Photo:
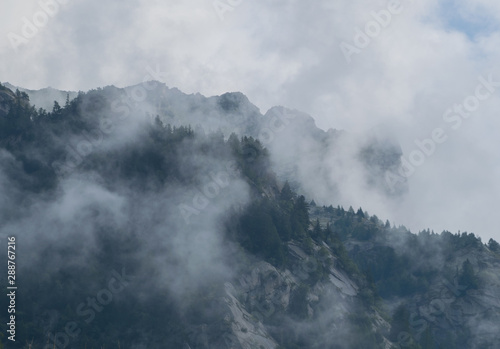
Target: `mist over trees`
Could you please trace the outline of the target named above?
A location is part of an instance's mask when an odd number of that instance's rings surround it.
[[[269,334],[268,343],[276,343],[276,348],[466,348],[499,342],[494,336],[485,344],[481,338],[496,331],[489,321],[498,320],[496,272],[498,268],[500,245],[492,239],[485,245],[475,234],[425,231],[414,234],[403,226],[395,226],[360,208],[320,205],[296,189],[293,182],[277,177],[269,149],[256,137],[219,131],[207,132],[198,125],[171,125],[166,118],[137,109],[112,109],[113,102],[121,98],[116,90],[107,88],[82,93],[49,111],[31,106],[28,94],[0,87],[2,110],[0,117],[0,235],[16,235],[19,241],[19,296],[17,334],[24,341],[33,341],[33,347],[51,347],[207,348],[214,343],[227,343],[228,334],[235,331],[221,305],[227,301],[227,286],[256,282],[252,297],[242,293],[235,297],[248,311],[257,328],[238,328],[241,338]],[[239,98],[223,97],[222,108],[237,111]],[[255,270],[271,270],[267,280]],[[19,341],[8,347],[25,348],[27,343]],[[2,310],[8,308],[6,296],[0,302]],[[0,312],[3,325],[7,323],[6,312]],[[285,296],[277,301],[273,297],[281,291]],[[8,343],[0,336],[1,345]]]

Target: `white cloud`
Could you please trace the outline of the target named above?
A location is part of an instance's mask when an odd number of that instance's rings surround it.
[[[492,73],[500,81],[500,72],[496,67],[500,54],[500,34],[494,31],[498,19],[498,3],[491,0],[460,1],[456,9],[458,16],[490,14],[488,29],[470,40],[465,28],[451,26],[441,10],[443,2],[402,0],[404,11],[391,19],[390,23],[348,65],[339,47],[342,41],[351,42],[356,27],[363,28],[372,17],[369,13],[387,8],[389,1],[316,1],[312,3],[279,0],[271,3],[244,0],[220,20],[210,1],[117,1],[69,0],[28,43],[14,52],[6,36],[10,32],[20,33],[24,17],[31,18],[39,9],[38,1],[31,0],[21,3],[0,4],[0,41],[0,80],[32,88],[51,86],[62,89],[82,90],[112,84],[123,86],[140,82],[147,73],[146,67],[159,65],[168,74],[165,83],[188,93],[199,92],[208,95],[240,90],[264,111],[274,105],[283,105],[309,112],[321,128],[369,129],[384,121],[396,125],[404,150],[412,151],[414,139],[425,137],[436,127],[444,127],[442,113],[473,92],[478,76]],[[407,204],[397,216],[398,222],[418,228],[424,227],[472,230],[485,238],[493,236],[500,240],[495,217],[486,213],[499,206],[500,188],[496,181],[499,173],[500,157],[495,150],[500,144],[496,132],[500,123],[495,112],[500,102],[500,90],[495,96],[484,102],[474,117],[466,121],[410,179],[412,190]]]

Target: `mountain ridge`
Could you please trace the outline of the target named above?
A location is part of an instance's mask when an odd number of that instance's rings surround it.
[[[377,129],[366,135],[358,135],[332,129],[325,131],[318,128],[313,118],[306,113],[279,106],[272,107],[264,115],[242,92],[230,92],[217,96],[206,97],[198,93],[188,95],[176,88],[169,88],[162,82],[152,81],[145,84],[139,84],[121,88],[110,86],[94,91],[104,91],[112,97],[111,108],[113,113],[128,115],[132,113],[147,113],[153,119],[157,114],[164,123],[174,126],[190,125],[203,128],[203,132],[220,131],[227,136],[233,132],[240,136],[249,136],[260,139],[270,150],[280,178],[286,178],[295,185],[298,190],[326,204],[330,204],[331,196],[351,197],[352,193],[343,193],[339,182],[351,175],[366,184],[366,190],[374,196],[373,202],[380,196],[395,202],[408,191],[408,183],[404,177],[394,184],[387,181],[387,173],[399,170],[403,153],[397,140],[386,131]],[[307,185],[309,173],[301,173],[296,167],[297,163],[310,163],[312,155],[318,171],[322,173],[323,182],[320,188],[312,187]],[[332,169],[329,163],[349,162],[349,169],[337,174]],[[30,99],[41,99],[46,98],[44,90],[37,91],[25,90]],[[67,91],[59,91],[59,104],[66,99]],[[332,191],[325,196],[325,187],[332,187]],[[287,153],[293,153],[294,158],[289,157],[285,160]],[[348,148],[339,151],[336,147]]]
[[[1,235],[16,235],[25,262],[19,266],[21,296],[25,301],[20,304],[18,338],[35,338],[37,346],[100,345],[139,348],[313,348],[482,348],[500,345],[496,324],[500,316],[500,248],[494,240],[485,244],[473,234],[423,231],[415,235],[402,226],[396,227],[359,208],[316,204],[317,197],[301,195],[300,186],[314,193],[310,182],[330,183],[321,179],[331,169],[343,174],[342,163],[361,164],[357,151],[337,154],[357,140],[313,129],[308,135],[311,120],[281,106],[261,115],[238,93],[210,99],[194,95],[194,100],[174,90],[174,96],[148,93],[147,105],[141,105],[122,90],[108,87],[83,93],[51,112],[38,111],[29,104],[26,92],[4,92],[7,115],[0,117],[0,184],[6,200],[0,200]],[[111,270],[123,270],[132,276],[121,294],[113,294],[113,301],[103,297]],[[369,172],[377,172],[386,151],[393,157],[398,151],[382,142],[380,146],[364,157]],[[224,134],[219,126],[232,127],[231,119],[237,115],[254,117],[264,123],[242,123],[242,134]],[[293,164],[293,155],[299,155],[289,177],[276,162],[282,154],[285,165]],[[75,323],[80,333],[73,338],[65,330],[67,323]],[[104,300],[93,310],[84,305],[89,297]],[[69,170],[60,174],[53,165],[62,161]],[[337,159],[325,168],[318,159]],[[372,185],[360,177],[356,185]],[[82,309],[95,316],[82,318]],[[374,140],[362,140],[360,149]],[[270,136],[260,141],[265,129]]]

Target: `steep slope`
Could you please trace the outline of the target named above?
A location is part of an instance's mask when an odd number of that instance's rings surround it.
[[[500,320],[500,254],[493,239],[486,246],[473,234],[464,233],[452,234],[446,231],[439,234],[424,230],[415,236],[403,227],[391,227],[387,221],[384,225],[375,215],[371,217],[359,209],[357,213],[340,209],[317,207],[312,215],[324,224],[329,224],[341,235],[350,256],[374,281],[386,309],[390,309],[393,316],[392,330],[389,338],[403,347],[411,347],[413,342],[419,342],[422,348],[491,348],[500,346],[499,324]]]
[[[80,95],[67,105],[49,113],[40,113],[29,106],[21,92],[16,97],[24,108],[16,109],[17,117],[3,119],[12,134],[20,138],[15,147],[4,147],[0,153],[0,185],[5,198],[0,201],[1,237],[16,236],[19,256],[18,277],[17,336],[20,340],[13,347],[23,347],[26,340],[33,340],[33,346],[122,346],[133,348],[189,347],[194,348],[358,348],[377,343],[376,347],[387,348],[389,325],[377,309],[369,283],[347,257],[340,241],[327,230],[320,233],[329,236],[329,243],[312,239],[307,203],[286,184],[282,187],[271,170],[269,154],[257,139],[232,136],[225,140],[221,133],[198,134],[189,127],[175,128],[134,113],[123,124],[111,114],[106,98],[116,90],[108,89]],[[114,132],[103,132],[102,117],[115,123]],[[20,120],[29,124],[20,128]],[[8,322],[4,312],[2,323]],[[5,297],[1,304],[7,306]]]
[[[346,175],[360,175],[356,182],[379,192],[384,168],[397,167],[399,148],[379,134],[362,142],[338,132],[318,130],[309,116],[277,106],[263,116],[242,94],[232,93],[217,97],[189,96],[160,84],[141,101],[133,98],[135,86],[124,90],[111,87],[82,93],[65,105],[49,112],[34,110],[27,94],[0,88],[4,115],[0,115],[0,237],[16,236],[20,261],[17,318],[17,348],[32,340],[34,347],[72,346],[146,348],[395,348],[478,348],[498,346],[500,246],[493,241],[486,246],[472,234],[429,233],[412,234],[403,227],[396,228],[361,210],[316,206],[293,188],[320,194],[321,186],[333,186],[318,202],[349,183]],[[306,177],[315,175],[317,186],[311,187]],[[223,134],[224,127],[242,134]],[[6,313],[1,313],[1,323],[7,324]],[[8,299],[4,297],[0,304],[5,310]],[[331,180],[330,172],[340,174]]]

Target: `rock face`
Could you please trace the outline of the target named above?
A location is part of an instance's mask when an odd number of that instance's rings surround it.
[[[304,348],[327,348],[333,345],[344,345],[349,348],[349,319],[355,308],[360,306],[358,294],[360,286],[337,264],[337,258],[327,247],[313,243],[313,251],[306,253],[297,243],[288,243],[288,252],[291,263],[290,269],[279,269],[266,262],[260,261],[254,262],[234,281],[225,283],[223,297],[217,301],[217,308],[223,309],[214,323],[201,325],[192,329],[188,345],[192,348],[250,349],[270,349],[279,348],[278,340],[283,341],[283,336],[292,336],[298,342],[302,336]],[[389,333],[389,323],[376,311],[367,307],[362,310],[368,314],[367,318],[373,331],[380,334],[381,347],[390,348],[392,344],[383,334]],[[326,266],[325,275],[316,283],[316,273],[320,265]],[[322,253],[321,257],[317,254],[321,249]]]
[[[462,345],[467,348],[500,348],[500,335],[499,331],[500,317],[500,258],[484,247],[479,250],[468,250],[461,256],[445,264],[444,268],[457,269],[466,260],[470,261],[474,269],[478,271],[479,286],[476,290],[460,279],[458,274],[449,279],[445,277],[435,280],[428,292],[411,297],[405,301],[411,305],[410,310],[411,315],[416,321],[420,320],[423,326],[415,329],[421,336],[427,327],[436,332],[436,337],[440,340],[447,340],[444,334],[461,332],[464,336]]]

